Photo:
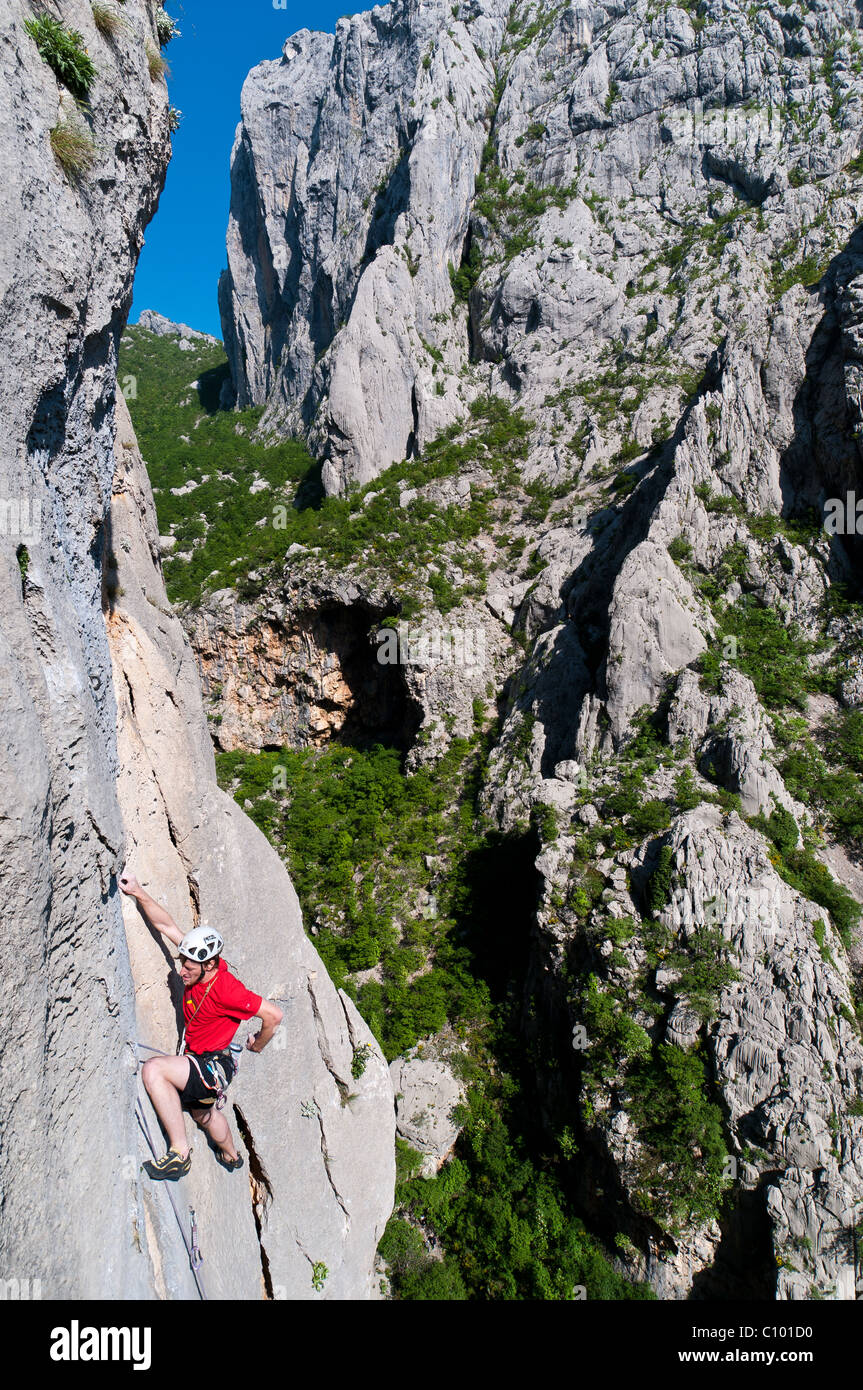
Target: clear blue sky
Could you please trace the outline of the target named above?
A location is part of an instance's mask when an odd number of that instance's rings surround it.
[[[141,310],[151,308],[172,319],[221,337],[217,300],[217,277],[226,264],[225,238],[230,196],[230,153],[240,113],[240,92],[248,71],[261,60],[279,58],[285,38],[303,28],[333,32],[337,18],[351,11],[350,0],[286,0],[286,8],[275,8],[270,0],[166,0],[165,7],[182,32],[163,50],[172,70],[168,82],[171,103],[184,113],[180,127],[173,137],[173,154],[158,211],[148,227],[136,277],[130,322],[135,322]]]

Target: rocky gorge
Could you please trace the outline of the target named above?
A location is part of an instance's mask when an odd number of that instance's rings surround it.
[[[451,483],[465,480],[486,505],[477,535],[446,542],[400,586],[439,621],[496,627],[503,665],[486,664],[499,718],[480,799],[483,813],[503,834],[539,837],[521,1026],[555,1081],[540,1084],[547,1127],[579,1141],[572,1182],[624,1268],[664,1297],[856,1298],[862,1154],[858,988],[859,849],[844,800],[860,773],[849,735],[859,722],[859,571],[855,527],[824,528],[825,513],[858,479],[861,51],[857,9],[834,3],[463,4],[398,4],[340,20],[334,36],[301,31],[248,76],[234,149],[227,269],[220,286],[224,336],[238,405],[263,407],[260,432],[300,431],[320,461],[323,494],[371,511],[383,489],[389,525],[409,551],[429,509],[446,516]],[[412,690],[424,714],[409,762],[438,758],[460,710]],[[324,557],[299,546],[255,603],[261,615],[307,582]],[[482,428],[493,401],[524,442],[505,466]],[[206,671],[220,616],[206,595],[191,634]],[[394,570],[373,541],[359,544],[350,582]]]
[[[79,0],[64,7],[94,56],[92,169],[70,175],[52,146],[53,131],[80,119],[26,30],[23,4],[6,16],[8,201],[3,232],[5,380],[3,704],[4,1050],[1,1252],[42,1278],[46,1297],[196,1297],[176,1215],[137,1172],[147,1148],[136,1127],[136,1039],[173,1049],[165,952],[115,887],[125,861],[186,926],[217,917],[240,975],[283,1005],[285,1046],[244,1064],[233,1100],[250,1179],[241,1186],[200,1160],[184,1182],[221,1281],[213,1298],[371,1298],[624,1298],[854,1301],[863,1285],[863,948],[863,614],[855,506],[861,429],[863,48],[857,6],[838,0],[565,3],[402,0],[338,20],[333,34],[301,30],[247,76],[233,151],[226,268],[218,288],[224,344],[150,311],[124,333],[137,254],[164,180],[171,121],[164,84],[147,56],[159,40],[157,7],[128,0],[123,40],[109,46]],[[70,1221],[93,1201],[74,1161],[87,1144],[99,1151],[99,1223]],[[35,1172],[54,1205],[50,1241],[28,1198]],[[71,1134],[57,1125],[70,1068],[77,1077]]]

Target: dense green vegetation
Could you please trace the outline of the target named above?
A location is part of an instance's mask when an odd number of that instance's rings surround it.
[[[299,441],[264,442],[254,437],[261,411],[226,412],[218,409],[219,391],[227,369],[221,348],[206,346],[182,353],[174,340],[131,328],[124,337],[120,365],[120,383],[132,378],[137,389],[128,404],[153,485],[160,531],[175,535],[178,552],[192,551],[190,558],[168,557],[164,568],[171,601],[197,601],[203,590],[231,586],[247,597],[263,590],[269,569],[281,567],[287,548],[295,542],[319,552],[335,568],[362,559],[364,574],[380,573],[405,592],[404,618],[417,616],[420,572],[452,545],[466,578],[457,586],[442,572],[427,579],[437,611],[445,614],[466,595],[485,591],[485,570],[481,555],[466,544],[476,536],[494,532],[493,500],[514,493],[519,481],[519,464],[527,455],[530,420],[493,397],[474,400],[467,418],[429,445],[422,458],[395,464],[370,483],[344,498],[322,497],[319,468]],[[474,459],[494,475],[493,487],[473,487],[470,500],[441,507],[420,497],[400,508],[400,492],[439,478],[456,476]],[[196,487],[177,496],[191,481]]]
[[[489,994],[471,971],[471,956],[457,932],[458,867],[439,885],[425,864],[424,855],[443,855],[448,864],[457,866],[476,846],[468,807],[459,804],[477,757],[477,744],[458,738],[434,770],[403,775],[398,752],[378,744],[366,751],[345,747],[257,754],[227,753],[217,755],[219,778],[284,855],[308,922],[316,924],[315,943],[335,984],[350,991],[390,1060],[450,1021],[460,1028],[488,1017]],[[418,904],[419,895],[433,888],[439,910],[425,915]],[[379,966],[379,976],[356,988],[350,976]]]
[[[707,1223],[718,1216],[725,1191],[730,1184],[725,1174],[728,1149],[720,1107],[708,1097],[708,1071],[700,1048],[686,1050],[661,1042],[648,1057],[638,1058],[628,1080],[631,1095],[629,1111],[636,1124],[644,1151],[639,1163],[639,1203],[643,1209],[673,1230],[695,1221]]]
[[[773,609],[760,604],[753,596],[744,595],[738,601],[723,608],[720,619],[722,637],[734,637],[737,644],[735,663],[752,681],[760,700],[771,710],[792,704],[805,710],[809,692],[823,687],[823,677],[812,668],[808,659],[816,649],[815,645],[802,637],[793,625],[785,625]],[[702,672],[707,681],[718,672],[719,656],[715,646],[702,659]]]
[[[853,709],[833,718],[819,734],[820,747],[804,728],[786,730],[782,739],[787,749],[780,765],[780,771],[791,794],[806,805],[818,808],[833,835],[847,847],[859,853],[863,848],[863,712]]]
[[[176,339],[160,337],[133,327],[123,336],[118,377],[127,390],[130,413],[152,483],[160,533],[174,535],[178,551],[193,551],[188,561],[168,556],[163,565],[171,602],[198,600],[203,589],[236,586],[253,570],[282,559],[290,540],[271,524],[274,504],[290,503],[314,464],[304,445],[288,440],[269,447],[251,436],[260,419],[260,409],[236,413],[218,410],[219,391],[228,371],[222,347],[204,344],[181,352]],[[193,489],[177,496],[173,491],[191,485]],[[258,478],[266,485],[252,492]]]
[[[351,993],[390,1058],[449,1023],[467,1044],[465,1128],[453,1157],[434,1180],[420,1180],[410,1174],[410,1150],[400,1145],[401,1178],[395,1212],[381,1245],[396,1296],[404,1299],[525,1298],[568,1299],[581,1284],[590,1298],[649,1297],[618,1277],[578,1218],[567,1188],[572,1143],[550,1144],[540,1131],[535,1069],[519,1037],[536,846],[531,838],[504,838],[484,825],[474,805],[493,732],[456,742],[432,772],[401,773],[397,754],[385,748],[218,755],[219,777],[287,859],[307,923],[317,925],[316,943],[334,980]],[[435,1232],[445,1249],[443,1261],[429,1256],[418,1223]],[[418,897],[433,887],[438,910],[424,913]],[[376,967],[380,977],[357,985],[353,975]],[[434,855],[441,868],[434,874],[424,856]]]
[[[650,1299],[654,1295],[645,1285],[629,1285],[615,1271],[573,1211],[558,1173],[566,1161],[536,1158],[546,1148],[530,1106],[531,1093],[508,1075],[493,1076],[470,1089],[464,1111],[465,1125],[454,1156],[435,1179],[417,1179],[409,1148],[401,1146],[395,1213],[391,1216],[379,1248],[388,1263],[396,1296],[409,1299],[573,1299],[578,1285],[590,1300]],[[435,1260],[426,1253],[418,1222],[430,1227],[444,1243],[445,1259]]]

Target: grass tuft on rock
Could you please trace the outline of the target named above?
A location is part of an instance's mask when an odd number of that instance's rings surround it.
[[[77,181],[92,168],[96,157],[96,146],[89,134],[82,130],[61,122],[50,130],[50,144],[55,157],[68,178],[73,181]]]
[[[123,27],[123,21],[112,6],[101,3],[92,3],[93,18],[97,29],[104,37],[109,39],[117,36]]]
[[[145,49],[147,58],[149,75],[152,81],[156,81],[169,75],[169,66],[167,62],[158,51],[154,48],[152,44],[146,43]]]

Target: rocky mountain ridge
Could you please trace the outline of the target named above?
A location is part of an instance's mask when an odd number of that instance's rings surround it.
[[[176,323],[155,311],[145,310],[140,313],[136,326],[161,337],[176,337],[179,341],[178,345],[181,350],[191,350],[193,339],[212,345],[220,344],[220,340],[212,335],[192,329],[187,325]]]

